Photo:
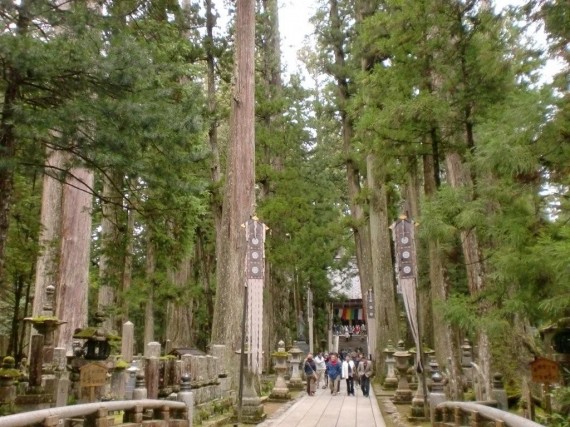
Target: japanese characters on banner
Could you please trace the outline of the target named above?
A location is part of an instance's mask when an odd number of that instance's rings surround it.
[[[405,308],[416,347],[419,351],[421,344],[419,338],[418,309],[417,307],[416,284],[417,271],[416,264],[416,254],[414,234],[414,223],[405,217],[402,217],[391,226],[396,253],[396,272],[399,286],[403,299]],[[421,359],[419,356],[416,360],[416,368],[418,371],[424,369],[421,365]]]
[[[248,291],[247,312],[247,330],[248,366],[251,372],[261,374],[263,364],[262,361],[262,329],[264,273],[265,259],[264,247],[266,226],[254,217],[245,223],[247,247],[246,264],[246,275]]]

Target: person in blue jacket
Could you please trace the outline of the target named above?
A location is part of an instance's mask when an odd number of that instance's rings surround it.
[[[329,379],[329,383],[332,395],[337,395],[339,388],[342,370],[341,362],[338,359],[337,354],[331,354],[329,362],[327,364],[327,372]]]

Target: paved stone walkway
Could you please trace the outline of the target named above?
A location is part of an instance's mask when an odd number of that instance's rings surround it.
[[[377,427],[386,427],[371,385],[370,398],[364,397],[359,387],[355,386],[355,396],[347,396],[346,389],[346,382],[342,380],[339,394],[335,396],[331,395],[330,390],[319,388],[313,397],[305,395],[298,399],[284,412],[278,412],[257,427]]]

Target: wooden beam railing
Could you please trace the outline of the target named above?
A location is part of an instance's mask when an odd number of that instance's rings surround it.
[[[436,408],[434,427],[459,427],[463,426],[474,427],[545,427],[535,422],[514,414],[481,404],[470,402],[442,402]]]
[[[33,411],[0,417],[0,427],[25,427],[32,426],[53,427],[65,425],[64,420],[76,418],[85,418],[84,427],[106,427],[114,425],[109,420],[109,412],[124,411],[123,423],[141,424],[147,410],[153,410],[153,419],[165,421],[164,425],[172,427],[185,427],[191,425],[190,416],[191,412],[185,403],[176,401],[142,399],[144,400],[114,401],[81,404]]]

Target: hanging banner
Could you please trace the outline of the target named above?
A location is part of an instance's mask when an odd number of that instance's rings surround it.
[[[391,225],[393,239],[395,244],[396,256],[396,270],[398,281],[410,327],[418,353],[421,354],[421,343],[419,337],[419,329],[417,299],[416,281],[417,273],[416,254],[414,230],[414,223],[405,217],[401,217],[398,221]],[[418,372],[423,371],[421,357],[416,357],[416,369]]]
[[[248,290],[247,315],[247,337],[248,359],[248,367],[251,372],[257,374],[261,374],[263,365],[262,357],[263,303],[263,295],[265,267],[265,256],[264,249],[266,226],[262,223],[258,221],[256,217],[253,217],[245,223],[247,247],[246,262],[246,274]]]

